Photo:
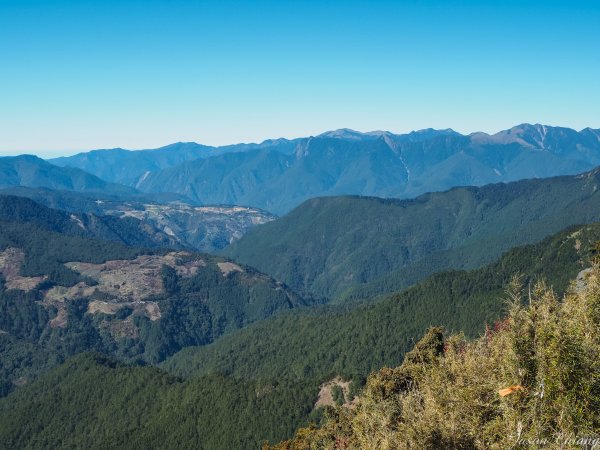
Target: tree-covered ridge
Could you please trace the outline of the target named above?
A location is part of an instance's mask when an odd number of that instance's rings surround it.
[[[272,442],[291,438],[295,429],[320,420],[322,409],[314,410],[320,384],[337,376],[353,380],[350,397],[358,393],[359,383],[374,370],[400,364],[419,336],[432,324],[444,323],[452,330],[463,330],[471,337],[484,330],[483,320],[491,322],[502,315],[506,285],[518,271],[525,286],[543,277],[562,292],[595,254],[595,241],[600,238],[600,224],[572,228],[539,244],[514,249],[495,264],[470,272],[450,272],[436,275],[405,292],[371,305],[359,305],[343,314],[340,309],[307,308],[303,314],[289,313],[231,334],[204,348],[179,353],[163,366],[186,378],[169,375],[155,368],[128,366],[101,355],[79,355],[0,400],[0,442],[11,448],[106,448],[169,448],[240,449],[257,448],[266,440]],[[15,358],[29,350],[34,357],[34,349],[22,349]]]
[[[276,383],[261,383],[219,376],[210,376],[184,381],[155,368],[127,365],[105,355],[84,353],[74,357],[61,366],[50,371],[35,381],[0,400],[0,444],[2,448],[19,449],[60,448],[119,449],[146,448],[167,449],[242,450],[260,447],[264,440],[276,440],[292,435],[294,430],[311,411],[313,399],[308,397],[302,384],[281,386]]]
[[[405,448],[436,449],[444,448],[467,449],[543,448],[556,449],[594,448],[600,423],[600,268],[596,265],[580,286],[561,299],[543,282],[528,290],[516,280],[510,292],[508,316],[475,341],[467,341],[463,335],[444,336],[442,328],[432,328],[406,357],[402,365],[393,369],[385,368],[371,375],[363,392],[352,408],[337,407],[322,426],[300,429],[294,438],[274,446],[264,445],[265,450],[304,450],[317,449],[380,450]]]
[[[135,247],[154,248],[181,248],[182,246],[177,240],[165,233],[149,227],[139,220],[132,217],[120,218],[90,213],[70,213],[49,208],[27,198],[0,194],[0,222],[25,224],[37,227],[47,231],[85,238],[113,241],[122,244]]]
[[[275,219],[273,215],[262,210],[248,207],[215,205],[209,206],[194,206],[183,200],[164,195],[149,194],[144,196],[122,197],[96,193],[85,193],[53,190],[44,188],[29,188],[20,186],[0,190],[0,195],[10,195],[28,198],[47,207],[74,213],[84,222],[89,215],[104,216],[103,220],[111,220],[111,225],[122,223],[113,219],[119,218],[129,225],[138,224],[137,229],[143,230],[142,235],[152,236],[152,245],[169,245],[173,247],[184,247],[206,253],[212,253],[223,248],[242,236],[251,227]]]
[[[282,218],[255,228],[224,251],[228,256],[270,274],[298,291],[334,298],[347,294],[356,297],[400,290],[440,270],[476,268],[493,261],[510,248],[535,242],[570,225],[600,220],[600,170],[577,176],[529,180],[505,184],[490,185],[479,188],[456,188],[446,192],[426,194],[413,200],[392,200],[358,197],[328,197],[309,200]]]
[[[319,384],[338,375],[361,382],[371,371],[384,366],[394,366],[400,364],[404,355],[429,326],[442,325],[452,331],[461,331],[472,338],[484,329],[486,323],[492,323],[502,315],[504,306],[503,297],[505,288],[515,274],[521,274],[523,282],[528,283],[545,280],[560,293],[565,292],[571,281],[584,268],[590,266],[596,241],[600,240],[600,223],[590,225],[573,227],[536,244],[515,248],[490,265],[471,271],[452,271],[436,274],[408,289],[375,302],[350,306],[322,306],[298,310],[257,323],[223,338],[208,346],[183,350],[163,363],[163,367],[181,376],[190,376],[215,372],[240,377],[255,379],[267,379],[274,377],[296,381],[311,377]]]
[[[192,345],[204,345],[231,331],[267,317],[280,310],[305,305],[306,301],[275,280],[247,266],[239,265],[220,257],[186,252],[150,251],[125,246],[119,242],[98,240],[49,230],[64,230],[68,224],[61,213],[34,205],[30,211],[20,198],[11,214],[7,207],[0,223],[0,329],[2,344],[1,392],[6,393],[15,386],[31,380],[32,376],[76,353],[92,350],[103,352],[129,360],[159,362],[184,347]],[[40,210],[47,215],[35,215]]]

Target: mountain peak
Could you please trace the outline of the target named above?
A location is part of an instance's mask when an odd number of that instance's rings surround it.
[[[160,147],[159,149],[166,149],[175,148],[183,146],[204,146],[193,141],[177,141],[177,142]]]
[[[527,123],[523,123],[513,127],[506,131],[510,133],[520,134],[531,133],[536,133],[542,135],[547,134],[548,130],[555,128],[550,126],[537,123],[533,124]]]
[[[409,140],[414,141],[420,141],[427,140],[435,138],[439,136],[461,136],[461,134],[457,132],[450,128],[443,129],[425,128],[426,129],[414,130],[404,136],[407,136]]]
[[[505,145],[514,143],[530,149],[546,149],[546,138],[549,133],[553,133],[556,130],[561,130],[564,132],[576,132],[567,128],[559,128],[537,123],[535,124],[523,123],[506,130],[503,130],[491,135],[481,132],[470,134],[472,140],[480,144],[484,144],[488,143]]]
[[[340,138],[343,139],[360,139],[364,138],[365,134],[358,131],[347,128],[342,128],[338,129],[325,132],[317,136],[320,137]]]
[[[36,155],[30,154],[20,154],[22,155],[12,156],[0,156],[0,158],[4,159],[6,161],[12,160],[13,161],[17,161],[44,162],[46,161]]]
[[[413,134],[432,134],[430,133],[439,134],[460,134],[450,128],[442,129],[437,129],[429,127],[424,129],[414,130],[410,133]]]

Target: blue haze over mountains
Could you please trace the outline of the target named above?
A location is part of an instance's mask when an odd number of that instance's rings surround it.
[[[222,147],[211,147],[193,143],[176,143],[156,150],[130,151],[121,149],[99,150],[49,160],[53,165],[82,169],[108,182],[121,184],[145,193],[176,193],[198,204],[234,204],[258,207],[277,214],[284,214],[308,198],[319,196],[344,195],[361,195],[400,198],[411,198],[426,192],[445,190],[455,186],[475,185],[580,173],[600,165],[600,130],[587,128],[578,132],[568,128],[523,124],[492,135],[479,132],[464,136],[452,130],[427,129],[400,135],[384,132],[361,133],[346,129],[327,132],[315,137],[269,140],[259,144],[241,144]]]
[[[56,447],[91,448],[95,446],[168,447],[220,449],[257,448],[263,441],[290,438],[296,428],[321,415],[319,397],[325,382],[347,379],[357,392],[373,370],[399,365],[416,337],[436,322],[472,337],[501,315],[505,286],[516,272],[524,275],[523,286],[541,278],[562,292],[576,275],[592,263],[600,233],[600,131],[522,125],[492,136],[481,133],[464,136],[450,130],[423,130],[400,136],[385,132],[359,133],[345,128],[314,137],[214,148],[186,142],[148,151],[98,150],[49,162],[31,155],[0,158],[0,440],[7,448]],[[241,203],[255,207],[192,205],[188,203]],[[279,219],[257,206],[282,214],[302,203]],[[417,197],[413,199],[385,199],[364,196]],[[455,187],[490,183],[483,187]]]

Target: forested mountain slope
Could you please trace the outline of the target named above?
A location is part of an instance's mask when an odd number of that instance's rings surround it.
[[[21,384],[43,369],[81,351],[97,350],[131,360],[159,362],[185,346],[207,344],[223,334],[269,316],[280,310],[305,305],[306,301],[275,280],[249,267],[218,257],[186,251],[160,250],[151,251],[126,246],[121,242],[92,238],[80,228],[81,224],[64,213],[43,207],[25,199],[13,197],[0,197],[0,339],[2,343],[2,392],[7,392],[13,385]]]
[[[600,326],[600,272],[597,265],[585,278],[577,289],[562,299],[541,283],[528,291],[516,282],[511,289],[507,316],[475,341],[467,341],[463,335],[445,336],[442,328],[432,328],[406,357],[402,365],[393,369],[385,368],[370,375],[366,388],[351,407],[338,407],[321,427],[311,427],[299,430],[293,439],[265,449],[279,450],[310,449],[389,450],[403,448],[436,449],[446,448],[473,449],[540,448],[556,449],[574,448],[592,448],[596,445],[600,419],[600,338],[597,331]]]
[[[582,268],[588,266],[594,250],[593,244],[600,236],[600,225],[572,228],[541,243],[513,250],[493,265],[471,272],[451,272],[437,275],[407,291],[379,303],[343,313],[323,310],[282,316],[243,330],[202,349],[182,352],[164,365],[189,378],[185,381],[150,367],[129,367],[101,355],[81,355],[0,401],[0,441],[13,448],[49,446],[98,448],[165,447],[219,449],[238,449],[257,448],[265,439],[272,442],[291,437],[294,428],[306,424],[309,418],[318,419],[322,409],[314,409],[320,385],[338,375],[360,381],[372,370],[402,362],[403,355],[430,324],[444,323],[452,330],[464,329],[470,336],[484,329],[482,320],[495,320],[502,315],[506,284],[515,272],[522,272],[525,285],[544,276],[561,292]],[[356,384],[348,394],[357,392]]]
[[[375,302],[345,307],[315,307],[286,314],[253,325],[223,338],[208,346],[185,349],[164,362],[162,366],[183,376],[216,372],[240,377],[263,379],[275,373],[280,378],[299,380],[305,377],[314,377],[323,380],[339,375],[359,380],[376,367],[399,365],[404,354],[430,325],[442,325],[452,331],[462,331],[472,337],[483,331],[486,323],[491,324],[501,316],[504,307],[505,289],[516,274],[526,286],[545,279],[560,294],[566,291],[570,283],[582,269],[590,266],[595,250],[595,243],[600,240],[600,223],[584,226],[575,226],[535,244],[511,249],[494,263],[472,271],[451,271],[435,274],[408,289]]]
[[[302,383],[292,386],[280,386],[217,376],[210,376],[184,381],[152,367],[129,366],[103,355],[82,353],[51,371],[32,384],[16,391],[0,401],[0,445],[10,449],[33,448],[53,448],[120,449],[143,448],[223,450],[243,450],[259,448],[265,440],[274,441],[290,436],[312,409],[312,398],[307,398]]]
[[[185,247],[179,240],[161,230],[147,226],[141,221],[133,217],[118,218],[113,216],[90,214],[70,213],[46,207],[27,198],[0,194],[0,221],[5,222],[27,224],[49,231],[72,236],[113,241],[123,244],[137,247],[156,248],[160,247],[181,248]]]
[[[600,221],[600,168],[582,175],[523,181],[479,187],[455,188],[446,192],[425,194],[413,200],[392,200],[358,197],[328,197],[309,200],[290,213],[270,223],[254,228],[241,239],[225,249],[224,254],[268,273],[299,291],[335,298],[368,283],[366,291],[369,295],[401,289],[435,272],[446,269],[471,269],[492,261],[513,246],[535,242],[572,224]]]
[[[169,245],[173,247],[185,247],[204,252],[214,252],[220,250],[242,236],[253,226],[273,220],[275,216],[261,209],[224,205],[196,206],[180,201],[168,201],[159,194],[156,199],[151,199],[152,194],[130,198],[105,195],[94,195],[69,191],[60,191],[38,188],[15,187],[0,190],[0,195],[12,195],[26,197],[51,208],[77,213],[93,214],[97,216],[110,216],[134,223],[138,220],[143,234],[161,237],[161,245]]]

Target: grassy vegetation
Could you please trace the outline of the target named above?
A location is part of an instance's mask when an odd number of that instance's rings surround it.
[[[562,301],[542,282],[530,291],[516,280],[511,287],[508,316],[475,341],[470,341],[460,334],[445,337],[441,328],[432,328],[406,357],[402,365],[393,369],[386,368],[370,376],[364,391],[354,409],[338,407],[321,427],[310,427],[299,430],[293,439],[263,449],[282,450],[336,449],[379,450],[405,448],[434,449],[445,448],[470,449],[542,448],[559,449],[591,448],[577,444],[577,439],[594,438],[600,427],[600,270],[597,266],[587,279],[587,287],[577,293],[571,293]]]

